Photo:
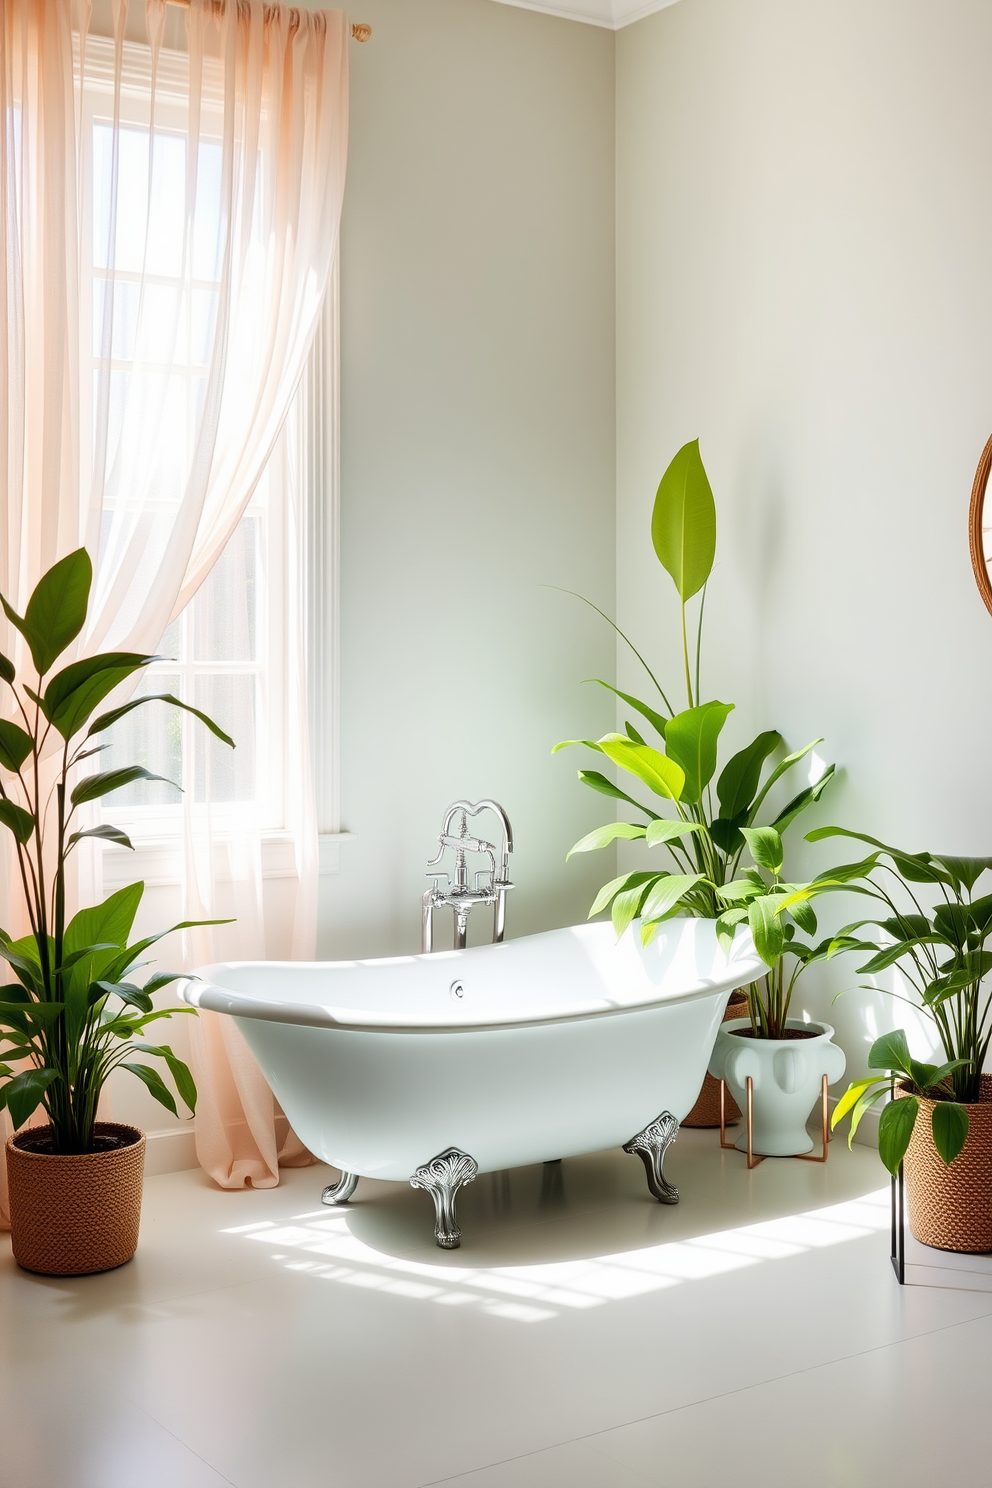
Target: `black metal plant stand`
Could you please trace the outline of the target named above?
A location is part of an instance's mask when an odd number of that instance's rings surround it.
[[[905,1285],[905,1191],[904,1166],[901,1161],[896,1175],[891,1176],[890,1193],[890,1209],[891,1229],[890,1258],[893,1270],[900,1285]]]

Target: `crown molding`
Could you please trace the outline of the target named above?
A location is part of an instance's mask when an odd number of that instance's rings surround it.
[[[634,23],[654,13],[678,2],[678,0],[620,0],[571,0],[567,3],[536,3],[532,0],[497,0],[497,2],[569,20],[597,26],[615,31]]]

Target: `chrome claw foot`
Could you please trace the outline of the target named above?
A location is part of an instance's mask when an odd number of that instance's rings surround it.
[[[650,1192],[661,1203],[676,1204],[680,1201],[677,1188],[666,1180],[663,1173],[663,1165],[666,1151],[678,1135],[679,1124],[670,1112],[662,1112],[655,1120],[623,1146],[623,1152],[640,1156],[644,1165]]]
[[[459,1189],[465,1184],[474,1180],[478,1173],[478,1165],[470,1155],[455,1148],[449,1148],[416,1170],[410,1181],[412,1187],[428,1190],[434,1200],[436,1217],[435,1236],[439,1248],[452,1249],[459,1247],[461,1236],[456,1217],[456,1197]]]
[[[348,1172],[342,1169],[339,1182],[328,1186],[322,1191],[321,1202],[329,1206],[340,1206],[348,1203],[356,1190],[359,1179],[359,1175]]]

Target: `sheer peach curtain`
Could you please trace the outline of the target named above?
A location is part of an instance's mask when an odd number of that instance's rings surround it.
[[[0,469],[5,477],[0,535],[0,587],[21,608],[38,577],[59,557],[84,541],[96,565],[90,619],[79,653],[110,648],[151,652],[210,572],[235,530],[278,440],[314,337],[336,247],[348,141],[347,21],[343,12],[299,10],[255,0],[191,0],[179,44],[166,48],[166,0],[109,0],[109,36],[96,36],[85,0],[2,0],[0,7],[0,182],[5,230],[0,236]],[[204,1019],[197,1033],[198,1137],[208,1170],[222,1183],[275,1182],[278,1153],[271,1096],[239,1045]],[[295,954],[313,955],[316,829],[304,782],[291,809],[301,887]],[[188,834],[184,894],[189,910],[212,912],[217,876]],[[16,931],[19,904],[9,862],[0,859],[5,924]],[[217,952],[203,939],[189,946],[190,965]],[[306,739],[298,729],[296,768],[309,775]],[[18,655],[18,639],[4,624],[0,649]],[[177,406],[187,410],[184,439],[175,438]],[[134,191],[141,192],[140,230],[135,230]],[[146,44],[127,39],[143,19]],[[284,1157],[308,1160],[292,1141]]]

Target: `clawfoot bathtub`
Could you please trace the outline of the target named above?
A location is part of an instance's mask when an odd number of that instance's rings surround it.
[[[206,966],[179,988],[188,1004],[234,1016],[296,1133],[313,1153],[343,1172],[340,1183],[324,1192],[325,1203],[347,1203],[360,1176],[408,1182],[433,1195],[438,1245],[451,1249],[460,1243],[454,1203],[458,1189],[479,1173],[573,1156],[617,1145],[643,1159],[651,1193],[661,1202],[676,1203],[679,1195],[663,1176],[664,1154],[699,1092],[729,993],[762,973],[747,929],[740,928],[728,955],[719,949],[712,920],[675,919],[665,924],[651,945],[642,947],[637,923],[619,939],[605,922],[542,933],[499,944],[419,956],[333,963],[236,962]]]

